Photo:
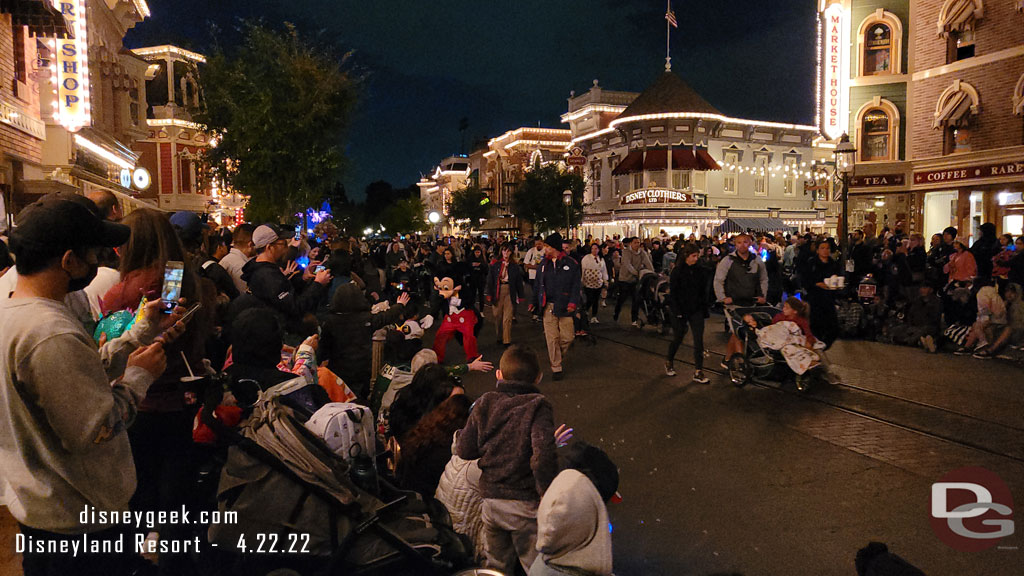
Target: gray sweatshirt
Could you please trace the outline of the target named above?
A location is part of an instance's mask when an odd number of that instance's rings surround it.
[[[0,483],[4,501],[17,521],[32,528],[68,534],[80,534],[104,528],[79,523],[79,515],[88,504],[100,510],[126,510],[136,486],[135,470],[126,430],[135,417],[137,405],[154,379],[146,370],[130,366],[119,379],[111,383],[105,368],[113,372],[124,366],[125,354],[138,345],[140,333],[150,341],[154,327],[143,321],[119,340],[121,350],[102,359],[91,336],[63,303],[40,298],[0,300]]]
[[[618,281],[628,283],[637,282],[644,270],[654,271],[654,267],[649,253],[643,250],[635,253],[630,247],[626,247],[622,252],[621,257],[621,261],[618,274]]]

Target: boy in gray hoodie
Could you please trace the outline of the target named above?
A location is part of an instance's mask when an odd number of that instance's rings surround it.
[[[555,449],[553,408],[537,387],[542,376],[537,356],[529,347],[513,345],[502,356],[497,374],[497,389],[483,395],[477,402],[464,429],[458,435],[456,450],[458,457],[468,460],[478,459],[481,471],[480,488],[483,498],[482,514],[485,527],[485,548],[488,566],[512,575],[517,559],[527,572],[536,558],[537,525],[536,516],[540,499],[556,475],[558,466]]]

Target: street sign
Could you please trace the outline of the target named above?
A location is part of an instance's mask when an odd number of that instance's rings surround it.
[[[565,163],[569,166],[584,166],[586,163],[586,157],[582,156],[568,156]]]

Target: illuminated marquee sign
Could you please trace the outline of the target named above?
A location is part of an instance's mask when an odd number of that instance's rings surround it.
[[[55,0],[54,4],[73,27],[75,38],[58,39],[50,41],[55,57],[51,69],[55,95],[53,119],[72,132],[91,123],[88,71],[88,51],[85,0]]]
[[[686,192],[666,189],[651,188],[649,189],[640,189],[624,195],[619,204],[623,206],[641,204],[677,204],[697,206],[702,204],[703,195],[698,195]]]
[[[829,140],[835,140],[848,131],[849,112],[848,107],[849,53],[849,26],[846,12],[840,3],[832,3],[821,13],[822,33],[820,64],[819,125],[822,134]]]

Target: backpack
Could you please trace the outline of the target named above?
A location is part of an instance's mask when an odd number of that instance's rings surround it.
[[[355,457],[368,457],[372,460],[375,456],[374,420],[371,410],[367,407],[352,403],[332,402],[319,409],[305,424],[306,428],[321,438],[333,452],[351,464]]]

